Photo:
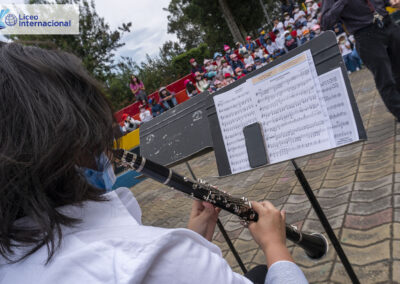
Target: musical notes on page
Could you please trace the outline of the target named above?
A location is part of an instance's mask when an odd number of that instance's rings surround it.
[[[310,51],[306,51],[291,59],[271,69],[260,75],[250,79],[252,92],[256,97],[258,120],[262,125],[266,142],[267,153],[271,163],[275,163],[313,153],[331,148],[334,144],[333,135],[325,104],[321,97],[321,90]]]
[[[244,127],[257,121],[256,110],[254,100],[254,96],[250,93],[247,82],[222,94],[218,95],[213,98],[218,116],[222,135],[232,174],[242,172],[251,168],[249,162],[243,131]]]
[[[341,68],[338,68],[319,76],[320,83],[322,88],[323,96],[331,123],[331,125],[333,132],[336,146],[342,146],[359,140],[358,131],[344,80]]]
[[[255,122],[260,122],[263,131],[269,164],[276,163],[315,153],[351,143],[359,140],[358,131],[347,90],[341,69],[338,68],[318,77],[310,50],[307,50],[257,75],[248,79],[245,83],[213,97],[224,143],[232,175],[251,169],[248,157],[243,131],[244,127]]]

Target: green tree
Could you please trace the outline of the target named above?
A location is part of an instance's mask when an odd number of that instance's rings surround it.
[[[80,14],[79,22],[80,26],[80,35],[17,35],[11,36],[12,40],[29,45],[34,45],[45,48],[56,48],[73,53],[81,59],[85,67],[99,80],[104,82],[107,78],[112,70],[115,66],[114,51],[125,44],[121,42],[122,33],[130,31],[132,23],[124,23],[116,30],[111,30],[108,24],[96,13],[94,1],[82,0],[56,0],[56,4],[79,4]],[[30,4],[45,4],[51,2],[44,0],[31,0]]]
[[[186,50],[197,46],[202,42],[207,43],[211,50],[216,51],[221,50],[224,44],[235,44],[219,2],[214,0],[172,0],[166,10],[169,12],[168,21],[168,32],[176,34],[180,42]],[[259,27],[263,26],[266,22],[259,0],[250,0],[246,1],[234,0],[224,1],[229,7],[243,38],[250,33],[255,33]]]

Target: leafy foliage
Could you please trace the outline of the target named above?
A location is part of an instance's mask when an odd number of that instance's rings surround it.
[[[80,12],[80,35],[17,35],[11,36],[12,40],[29,45],[34,45],[45,48],[57,48],[74,54],[81,58],[84,65],[98,80],[105,81],[114,66],[114,51],[124,45],[121,41],[122,33],[130,31],[132,23],[128,23],[124,24],[116,30],[112,31],[107,23],[96,13],[94,1],[88,2],[88,0],[57,0],[56,4],[79,4]],[[45,0],[31,0],[30,4],[45,4],[50,2]]]
[[[213,51],[221,50],[224,44],[234,44],[232,37],[221,10],[216,0],[172,0],[166,10],[169,12],[168,21],[168,32],[176,34],[179,40],[185,49],[189,49],[198,46],[201,42],[205,42]],[[228,1],[229,7],[241,31],[244,38],[249,34],[257,36],[257,29],[267,24],[261,5],[259,0],[249,0],[247,1],[235,0]],[[264,2],[267,6],[268,10],[278,5],[280,1],[266,0]]]

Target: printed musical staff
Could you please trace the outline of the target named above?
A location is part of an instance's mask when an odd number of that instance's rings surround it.
[[[214,97],[218,117],[222,135],[232,174],[241,172],[251,169],[249,162],[243,131],[244,127],[255,122],[261,122],[267,150],[268,159],[271,164],[290,159],[314,153],[350,143],[358,140],[358,133],[343,77],[340,68],[329,72],[318,77],[312,57],[311,52],[308,50],[256,76],[251,78],[241,85]]]
[[[348,144],[358,140],[359,139],[358,132],[350,102],[341,69],[337,68],[320,76],[319,77],[323,93],[323,97],[326,105],[334,136],[336,146],[340,146]]]
[[[274,163],[304,155],[327,149],[331,147],[333,142],[333,131],[328,129],[329,121],[327,111],[321,97],[321,90],[314,66],[309,52],[304,52],[307,56],[301,61],[280,73],[270,77],[263,76],[263,80],[257,80],[257,84],[252,86],[256,98],[258,113],[258,117],[263,127],[268,156],[271,163]]]
[[[220,95],[214,97],[215,106],[217,111],[221,130],[232,173],[240,172],[251,168],[248,159],[243,132],[244,127],[256,121],[257,121],[256,110],[256,105],[254,102],[254,97],[250,92],[246,82],[241,85]]]

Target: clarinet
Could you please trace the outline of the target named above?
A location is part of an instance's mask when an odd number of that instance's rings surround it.
[[[134,153],[121,149],[113,150],[114,154],[114,160],[117,165],[134,170],[171,188],[175,189],[200,200],[208,202],[237,216],[247,223],[252,221],[256,222],[258,219],[258,214],[253,210],[250,202],[245,197],[239,198],[234,197],[218,189],[202,180],[193,181],[186,177],[180,175],[166,167],[151,161]],[[286,225],[286,238],[304,249],[307,256],[314,260],[322,258],[328,252],[328,243],[326,239],[323,235],[318,233],[306,234],[298,231],[296,227],[291,225]]]

